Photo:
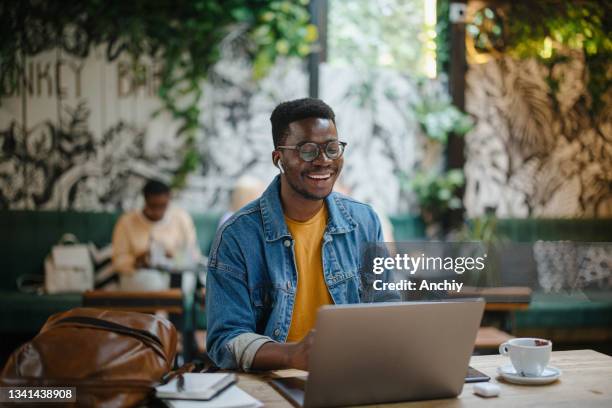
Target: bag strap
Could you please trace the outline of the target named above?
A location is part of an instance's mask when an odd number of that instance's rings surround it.
[[[216,372],[220,370],[215,364],[209,356],[205,351],[204,353],[194,359],[194,361],[187,363],[180,367],[175,370],[169,372],[164,375],[161,381],[162,384],[165,384],[171,380],[176,377],[181,376],[186,373],[212,373]]]
[[[165,355],[162,341],[155,335],[147,331],[133,328],[109,321],[98,318],[85,316],[72,316],[60,320],[54,323],[54,326],[64,324],[74,323],[80,325],[107,330],[123,334],[137,338],[145,343],[155,350],[166,362],[169,358]]]

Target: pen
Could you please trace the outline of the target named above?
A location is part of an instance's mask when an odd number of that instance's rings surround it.
[[[179,374],[178,377],[177,390],[180,392],[184,391],[184,376],[181,374]]]

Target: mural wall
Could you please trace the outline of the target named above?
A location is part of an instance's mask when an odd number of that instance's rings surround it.
[[[469,216],[482,214],[487,206],[497,208],[497,216],[510,217],[612,217],[612,100],[608,96],[607,105],[597,118],[591,117],[587,104],[588,99],[583,76],[583,63],[579,58],[554,66],[552,71],[533,60],[518,61],[505,57],[501,60],[492,60],[484,64],[470,65],[467,78],[466,110],[477,118],[477,126],[466,138],[466,167],[467,184],[465,202]],[[546,81],[549,74],[560,83],[557,95],[550,95]]]
[[[94,52],[85,60],[78,60],[57,51],[41,55],[26,62],[26,84],[3,84],[0,112],[0,208],[27,209],[123,210],[140,205],[140,191],[146,178],[153,177],[169,180],[179,163],[181,143],[176,136],[176,124],[165,114],[150,117],[161,106],[156,97],[157,71],[155,63],[145,61],[136,73],[130,69],[127,61],[106,62],[101,52]],[[204,88],[204,97],[198,145],[202,159],[200,168],[189,177],[187,187],[178,193],[179,204],[194,212],[221,211],[226,208],[234,181],[244,173],[255,176],[268,183],[278,171],[271,164],[272,141],[269,115],[279,102],[307,95],[308,78],[300,61],[286,61],[277,65],[267,78],[258,83],[252,82],[249,64],[229,50],[224,50],[225,58],[218,64]],[[349,143],[345,159],[345,171],[341,182],[355,197],[375,204],[380,210],[391,213],[406,211],[412,204],[409,195],[401,190],[395,174],[399,170],[409,174],[417,164],[421,143],[418,124],[410,115],[409,105],[415,98],[415,83],[391,71],[357,73],[345,68],[321,66],[321,97],[335,109],[341,138]]]
[[[37,209],[109,210],[131,207],[136,196],[132,192],[141,189],[143,179],[147,177],[168,178],[169,171],[177,165],[175,152],[180,146],[174,138],[167,136],[176,133],[175,125],[163,114],[152,120],[149,114],[161,106],[154,96],[156,89],[156,71],[154,63],[144,64],[142,72],[137,77],[125,60],[107,64],[99,51],[92,52],[86,60],[76,59],[57,50],[25,61],[25,82],[3,83],[0,109],[0,208]]]
[[[55,51],[26,61],[26,84],[3,84],[0,111],[0,208],[25,209],[125,210],[140,205],[140,191],[146,177],[169,180],[179,163],[181,143],[176,135],[176,126],[165,113],[150,117],[161,105],[155,96],[158,70],[153,62],[144,62],[138,73],[130,69],[127,61],[106,62],[100,52],[94,52],[85,60],[79,60]],[[578,56],[549,68],[532,60],[518,61],[505,57],[480,64],[470,64],[467,76],[466,110],[476,118],[476,128],[466,136],[466,185],[465,205],[469,216],[479,216],[489,207],[495,208],[499,217],[612,217],[612,97],[608,94],[607,105],[597,118],[589,115],[582,60]],[[300,61],[280,62],[265,80],[254,84],[248,63],[225,49],[226,57],[215,69],[206,85],[198,144],[202,158],[201,167],[189,177],[187,187],[178,194],[179,203],[193,212],[225,210],[234,181],[245,173],[269,182],[277,172],[270,160],[272,146],[269,115],[278,102],[307,95],[308,78]],[[396,174],[402,171],[409,176],[424,162],[425,143],[410,107],[419,96],[415,82],[392,71],[356,71],[350,68],[322,65],[320,96],[336,110],[340,137],[348,143],[342,184],[358,199],[370,202],[386,214],[415,210],[413,195],[401,189]],[[559,82],[558,92],[551,96],[546,82],[550,77]]]

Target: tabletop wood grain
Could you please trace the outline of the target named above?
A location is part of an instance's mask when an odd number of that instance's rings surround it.
[[[392,407],[396,408],[411,407],[496,407],[524,408],[529,407],[576,407],[580,408],[593,407],[612,407],[612,357],[590,350],[552,352],[550,364],[562,370],[562,376],[557,382],[547,385],[533,386],[509,384],[497,378],[496,370],[498,366],[509,363],[508,359],[499,355],[489,356],[473,356],[469,364],[492,377],[491,381],[500,385],[501,392],[499,397],[485,399],[473,394],[473,384],[466,384],[459,398],[436,400],[395,403],[391,404],[369,405],[369,407]],[[239,374],[238,386],[265,404],[265,407],[278,408],[291,406],[279,393],[266,383],[265,376],[252,374]]]

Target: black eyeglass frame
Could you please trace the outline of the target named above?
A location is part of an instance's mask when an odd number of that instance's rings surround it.
[[[276,149],[280,150],[284,149],[289,150],[297,150],[300,158],[301,159],[306,162],[311,162],[317,159],[322,153],[330,160],[335,160],[339,159],[343,156],[345,148],[349,143],[337,140],[332,140],[324,143],[308,142],[305,141],[293,146],[277,146]],[[303,157],[303,153],[300,149],[306,145],[315,145],[318,150],[317,154],[312,159],[308,160]],[[327,148],[330,143],[338,143],[339,147],[339,153],[337,157],[331,158],[327,152]]]

